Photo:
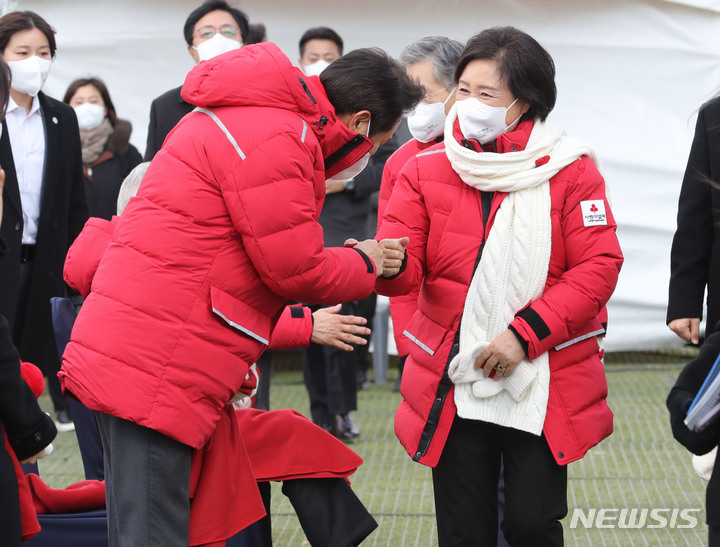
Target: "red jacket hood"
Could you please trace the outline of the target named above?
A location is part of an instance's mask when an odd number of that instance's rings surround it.
[[[318,77],[305,75],[297,68],[293,66],[288,58],[274,43],[267,42],[243,47],[201,62],[188,73],[181,92],[183,99],[189,103],[203,108],[223,106],[253,106],[279,108],[295,112],[307,122],[319,141],[325,160],[326,177],[329,178],[357,161],[373,147],[371,140],[349,129],[337,119],[333,108]]]

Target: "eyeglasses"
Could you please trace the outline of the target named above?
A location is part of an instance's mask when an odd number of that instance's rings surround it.
[[[218,33],[227,38],[233,39],[237,37],[239,33],[238,27],[227,24],[221,26],[218,28],[211,25],[204,26],[198,29],[196,33],[201,40],[209,40],[217,33]]]
[[[447,88],[443,88],[431,94],[425,94],[421,102],[429,104],[431,99],[435,96],[447,90]]]

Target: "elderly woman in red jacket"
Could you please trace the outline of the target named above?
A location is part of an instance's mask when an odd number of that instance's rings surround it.
[[[491,545],[497,541],[497,490],[501,457],[504,465],[506,503],[502,529],[510,545],[562,545],[567,483],[566,464],[583,457],[587,450],[612,433],[612,413],[606,403],[607,385],[596,337],[603,331],[598,316],[614,290],[622,260],[603,180],[593,150],[544,121],[555,104],[554,64],[549,54],[530,36],[512,27],[487,29],[469,41],[456,69],[457,101],[447,117],[444,142],[419,154],[405,165],[391,197],[377,239],[409,237],[405,266],[395,278],[377,280],[377,291],[389,295],[405,293],[421,282],[417,311],[404,331],[412,346],[403,375],[402,402],[396,414],[395,431],[412,459],[432,467],[439,545]]]

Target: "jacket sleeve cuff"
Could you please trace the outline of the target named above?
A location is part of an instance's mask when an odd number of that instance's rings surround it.
[[[355,247],[352,247],[352,249],[359,253],[363,259],[367,267],[367,272],[370,273],[375,273],[375,266],[374,262],[370,259],[368,255],[361,250]]]
[[[407,266],[407,252],[404,257],[400,268],[398,272],[392,276],[385,277],[385,279],[392,280],[396,278],[404,272]]]
[[[53,421],[47,414],[43,413],[41,421],[36,427],[20,436],[12,437],[8,434],[8,439],[19,461],[21,461],[31,457],[40,452],[54,440],[57,434],[57,430]]]
[[[521,345],[527,357],[529,353],[529,344],[512,325],[509,325],[508,328],[515,336]]]
[[[550,329],[540,315],[530,306],[528,306],[519,312],[515,317],[522,319],[534,333],[538,341],[541,341],[549,336],[551,333]]]

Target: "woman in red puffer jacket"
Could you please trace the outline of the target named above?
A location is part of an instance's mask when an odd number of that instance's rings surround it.
[[[563,545],[562,519],[566,512],[567,465],[612,432],[612,414],[606,403],[607,385],[596,337],[604,331],[598,316],[614,290],[622,260],[603,180],[592,149],[543,122],[555,104],[554,64],[548,53],[530,36],[511,27],[488,29],[469,41],[456,70],[457,100],[446,121],[444,142],[410,159],[401,172],[378,233],[378,239],[409,237],[404,269],[393,279],[379,279],[376,290],[389,296],[406,293],[421,283],[417,311],[405,329],[411,345],[403,376],[401,405],[396,414],[395,432],[413,460],[432,467],[440,546],[494,544],[497,540],[497,491],[500,460],[504,465],[506,503],[502,529],[510,545]]]

